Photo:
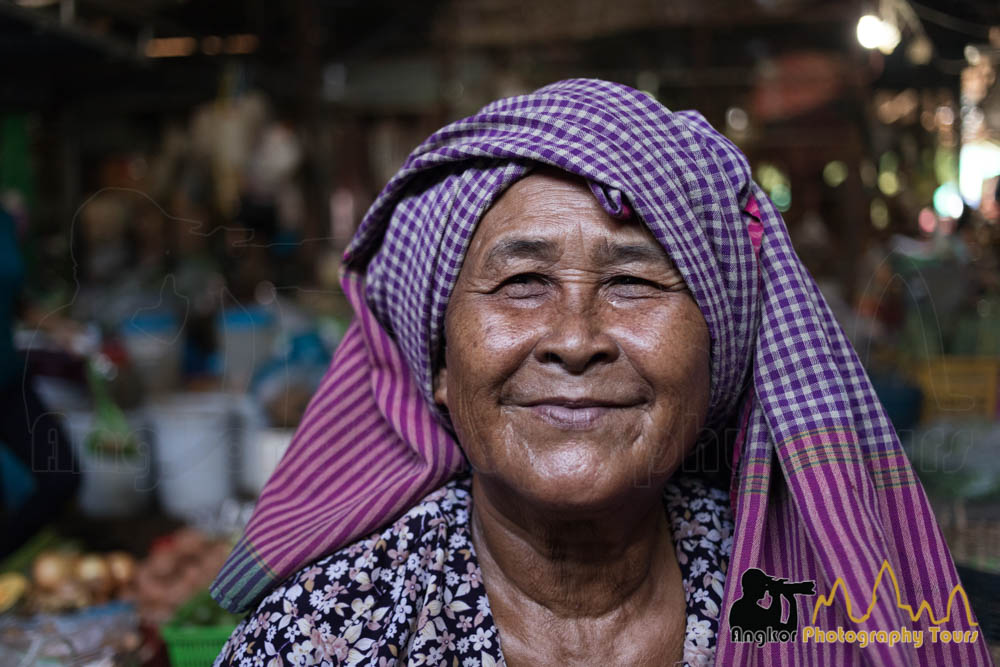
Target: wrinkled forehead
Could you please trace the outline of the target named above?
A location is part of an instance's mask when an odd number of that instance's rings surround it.
[[[634,215],[612,215],[594,195],[593,188],[585,179],[549,168],[537,170],[511,185],[485,212],[476,227],[463,263],[464,267],[474,266],[478,269],[497,269],[514,260],[537,260],[543,262],[554,262],[569,246],[582,253],[596,265],[644,261],[670,264],[669,257],[650,230]]]
[[[498,208],[508,210],[518,206],[520,210],[529,210],[532,206],[543,205],[549,201],[567,193],[575,196],[580,209],[601,210],[610,217],[620,220],[634,220],[632,209],[617,190],[609,190],[602,184],[548,164],[534,163],[525,166],[522,173],[500,190],[492,204],[483,211],[483,218],[492,215]],[[589,191],[590,196],[579,196]]]

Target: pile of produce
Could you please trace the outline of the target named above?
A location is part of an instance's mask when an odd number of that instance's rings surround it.
[[[229,542],[211,538],[195,530],[185,528],[158,540],[153,546],[147,559],[139,565],[136,575],[136,601],[141,619],[151,624],[160,625],[170,618],[178,607],[198,592],[207,588],[220,569],[229,553],[231,546]]]
[[[128,599],[133,596],[137,566],[133,556],[123,552],[113,552],[106,554],[83,553],[61,550],[46,550],[36,557],[30,569],[30,579],[19,573],[6,573],[0,577],[0,612],[6,611],[23,602],[25,613],[54,613],[77,610],[86,607],[102,604],[114,599]]]
[[[167,621],[182,604],[207,587],[221,567],[230,550],[229,542],[212,538],[192,529],[185,528],[157,540],[146,559],[137,562],[129,553],[117,551],[104,554],[79,552],[67,549],[46,549],[35,558],[26,574],[11,572],[0,575],[0,613],[16,608],[25,614],[70,612],[118,600],[134,602],[142,620],[152,625],[159,625]]]

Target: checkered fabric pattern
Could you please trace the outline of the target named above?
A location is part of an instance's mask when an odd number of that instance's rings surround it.
[[[446,305],[477,222],[500,193],[535,164],[547,164],[588,179],[601,204],[615,216],[628,201],[670,253],[688,283],[712,330],[712,420],[717,422],[735,409],[752,352],[751,330],[757,319],[757,284],[752,249],[742,221],[741,205],[751,193],[749,167],[738,149],[715,132],[699,113],[669,113],[653,97],[609,82],[582,80],[557,83],[528,96],[504,99],[487,106],[479,114],[441,129],[415,150],[372,207],[344,256],[350,266],[366,267],[367,300],[384,328],[393,332],[425,398],[431,400],[433,363],[441,343]],[[626,115],[606,102],[611,98],[631,111]]]
[[[792,247],[781,216],[753,180],[745,156],[694,111],[671,112],[648,95],[615,83],[583,79],[558,82],[527,95],[500,100],[436,132],[415,150],[370,209],[345,255],[344,287],[358,317],[340,348],[286,455],[264,491],[245,534],[213,586],[213,595],[230,609],[245,609],[300,566],[382,526],[463,467],[460,448],[431,400],[433,363],[442,342],[445,309],[477,222],[505,188],[540,163],[586,178],[600,203],[612,216],[634,211],[675,261],[705,318],[711,335],[710,425],[739,430],[732,474],[735,532],[719,625],[717,664],[895,664],[990,665],[984,642],[884,645],[800,642],[756,644],[730,641],[726,611],[740,595],[740,574],[751,566],[790,580],[815,580],[817,592],[828,592],[838,580],[843,594],[830,605],[800,610],[800,625],[856,630],[927,629],[949,614],[946,630],[975,629],[974,615],[948,597],[959,580],[928,503],[858,359]],[[877,576],[887,563],[895,575],[900,596],[871,593]],[[923,601],[933,612],[913,617]]]

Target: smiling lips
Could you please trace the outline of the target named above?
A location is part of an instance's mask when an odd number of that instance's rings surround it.
[[[613,401],[584,398],[580,399],[572,399],[560,397],[552,397],[520,404],[530,410],[542,420],[558,428],[572,430],[585,430],[597,426],[603,418],[614,411],[634,406],[637,402],[631,401]]]

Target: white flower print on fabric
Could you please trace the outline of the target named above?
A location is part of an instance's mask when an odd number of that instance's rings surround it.
[[[342,548],[293,574],[238,625],[215,662],[215,666],[359,665],[505,666],[498,634],[470,534],[471,478],[463,475],[435,491],[379,533]],[[714,659],[722,594],[733,537],[728,494],[695,477],[677,477],[666,486],[664,497],[688,606],[683,660],[689,665],[709,665]]]

